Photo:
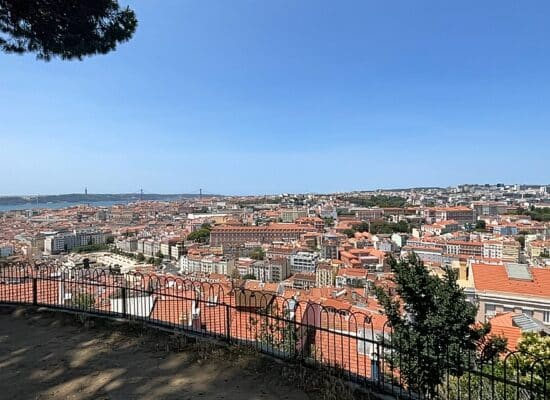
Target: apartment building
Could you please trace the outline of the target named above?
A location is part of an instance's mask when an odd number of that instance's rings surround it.
[[[299,239],[301,235],[314,229],[308,225],[286,224],[272,224],[265,226],[217,226],[212,228],[210,236],[210,244],[213,246],[231,246],[242,245],[249,242],[272,243],[276,241],[295,241]]]
[[[46,254],[58,254],[58,253],[70,251],[75,248],[90,245],[105,244],[108,235],[106,233],[89,229],[91,230],[86,230],[60,233],[56,233],[45,237],[44,242],[44,250]]]
[[[315,253],[307,252],[299,252],[290,256],[290,269],[293,274],[300,273],[315,273],[317,263],[319,258],[319,254]]]
[[[408,245],[402,248],[401,252],[401,256],[405,257],[413,252],[417,255],[419,259],[425,263],[441,265],[443,262],[443,249],[436,247],[416,247]]]
[[[519,242],[513,239],[504,239],[502,240],[491,240],[483,242],[483,257],[488,258],[500,259],[507,262],[519,262],[521,246]]]
[[[319,263],[316,270],[316,287],[332,287],[334,284],[334,273],[333,268],[330,264],[326,263]]]
[[[386,252],[372,248],[351,248],[353,249],[341,250],[340,253],[340,259],[347,267],[356,268],[361,268],[373,271],[383,271],[385,266]]]
[[[483,242],[471,241],[450,240],[445,242],[445,250],[446,254],[451,255],[466,256],[470,256],[481,257],[483,253]]]
[[[473,202],[472,205],[476,217],[491,216],[495,216],[506,213],[509,206],[504,202]]]
[[[526,243],[526,253],[528,257],[543,257],[550,258],[550,240],[533,240]]]
[[[306,209],[298,209],[294,208],[296,209],[283,209],[280,213],[282,222],[285,223],[294,223],[297,219],[307,217],[308,215],[308,210]]]
[[[128,253],[132,253],[137,251],[138,247],[138,241],[137,237],[129,237],[127,238],[117,238],[114,243],[116,248],[124,252]]]
[[[359,207],[355,208],[350,208],[348,212],[355,214],[355,217],[360,220],[369,221],[380,219],[384,217],[384,209],[380,208],[374,208]]]
[[[179,263],[180,265],[180,272],[184,274],[191,274],[195,273],[208,274],[213,274],[213,273],[225,275],[230,275],[235,267],[235,260],[229,260],[219,256],[211,255],[204,256],[198,255],[189,255],[185,256],[181,256]]]
[[[475,215],[474,210],[468,207],[462,206],[455,206],[453,207],[438,207],[434,208],[434,212],[435,222],[438,222],[448,220],[453,220],[462,226],[468,223],[475,223]]]
[[[421,230],[426,233],[429,233],[435,235],[440,235],[457,231],[459,230],[459,225],[457,221],[453,220],[445,220],[443,221],[437,222],[433,224],[426,225],[422,225]]]
[[[277,259],[279,260],[257,261],[251,264],[248,268],[247,273],[255,276],[256,279],[265,282],[279,282],[289,277],[290,275],[290,270],[288,260],[284,259]]]
[[[343,268],[338,271],[335,279],[336,287],[339,288],[346,286],[356,287],[363,288],[367,285],[368,271],[364,269],[350,268]]]

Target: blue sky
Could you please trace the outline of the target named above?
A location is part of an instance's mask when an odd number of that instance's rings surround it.
[[[140,23],[134,38],[109,55],[89,58],[81,62],[39,62],[32,56],[0,55],[0,168],[2,175],[0,194],[18,194],[82,192],[86,185],[92,193],[145,191],[171,193],[193,192],[202,187],[208,193],[237,194],[295,192],[324,192],[411,186],[454,185],[467,182],[550,183],[550,3],[546,1],[471,1],[447,2],[436,1],[208,0],[137,0],[128,2],[136,12]]]

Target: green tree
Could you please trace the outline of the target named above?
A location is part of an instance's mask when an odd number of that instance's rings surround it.
[[[155,255],[156,255],[156,257],[162,260],[164,257],[163,253],[159,250]]]
[[[114,236],[108,236],[106,240],[107,245],[108,244],[113,244],[114,242],[114,238],[115,240]]]
[[[394,274],[394,280],[398,297],[392,297],[389,291],[378,287],[376,293],[392,328],[392,336],[383,338],[387,347],[392,349],[387,358],[391,366],[398,369],[407,386],[418,392],[433,396],[437,387],[448,373],[459,375],[467,368],[471,357],[465,356],[475,354],[486,359],[491,359],[504,350],[506,342],[501,339],[491,339],[488,335],[490,331],[490,325],[486,324],[479,326],[474,323],[478,307],[467,301],[464,292],[457,284],[455,271],[447,267],[443,278],[432,275],[417,256],[413,252],[410,256],[398,260],[390,258],[389,263]],[[477,352],[482,347],[482,352]]]
[[[345,235],[349,238],[353,237],[355,233],[355,230],[353,229],[346,229],[342,231]]]
[[[483,220],[479,220],[476,222],[475,229],[477,231],[485,231],[486,229],[486,222]]]
[[[81,0],[0,0],[0,48],[3,52],[21,54],[29,52],[36,53],[37,58],[48,61],[53,57],[58,57],[64,60],[81,59],[86,56],[105,54],[115,49],[117,45],[130,39],[133,35],[137,26],[137,21],[134,11],[127,7],[121,7],[116,0],[85,1]]]
[[[323,218],[325,226],[326,227],[333,227],[334,225],[334,219],[331,217],[325,217]]]
[[[143,253],[138,253],[136,257],[136,260],[139,262],[141,262],[145,261],[145,257]]]
[[[203,243],[207,242],[210,236],[211,226],[211,225],[207,223],[203,223],[199,229],[195,231],[190,233],[187,237],[187,240],[194,241],[201,243]]]
[[[250,254],[250,258],[257,260],[264,260],[265,258],[265,252],[263,248],[261,247],[257,247],[253,249]]]
[[[243,279],[248,280],[248,279],[252,280],[256,280],[257,279],[255,275],[253,274],[247,274],[243,276]]]

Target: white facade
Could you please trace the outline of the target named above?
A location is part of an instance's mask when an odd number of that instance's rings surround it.
[[[290,265],[292,273],[301,273],[299,272],[308,273],[315,273],[316,267],[317,262],[319,258],[319,255],[315,253],[303,252],[297,252],[299,253],[290,256]]]
[[[180,272],[184,274],[199,273],[210,274],[214,273],[226,275],[230,275],[234,268],[234,260],[229,260],[219,257],[212,256],[200,257],[194,257],[182,256],[180,259]]]

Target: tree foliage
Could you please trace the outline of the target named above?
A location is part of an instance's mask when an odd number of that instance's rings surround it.
[[[253,249],[250,254],[250,258],[254,259],[255,260],[264,260],[265,258],[265,252],[262,247],[257,247]]]
[[[406,198],[398,196],[378,195],[375,195],[367,197],[349,196],[342,197],[341,200],[348,201],[359,206],[366,207],[401,208],[406,205]]]
[[[203,224],[199,229],[195,231],[190,233],[187,237],[187,240],[203,243],[207,242],[210,236],[211,226],[210,224]]]
[[[116,0],[96,0],[92,1],[78,0],[0,0],[0,49],[8,53],[36,53],[37,58],[47,61],[54,57],[58,57],[64,60],[81,59],[86,56],[105,54],[115,49],[118,44],[129,40],[133,35],[137,26],[137,21],[134,11],[127,7],[121,7]]]
[[[398,260],[391,258],[389,262],[393,272],[398,297],[392,297],[388,291],[377,287],[377,296],[384,309],[392,329],[391,338],[384,338],[385,344],[392,349],[389,359],[391,365],[399,370],[406,384],[418,392],[432,395],[445,376],[446,372],[451,371],[456,375],[462,374],[472,359],[492,359],[505,349],[506,341],[501,338],[493,338],[489,336],[490,328],[489,324],[475,325],[477,307],[468,301],[462,289],[457,285],[456,276],[452,269],[447,268],[443,278],[431,275],[420,259],[414,253],[406,258]]]

